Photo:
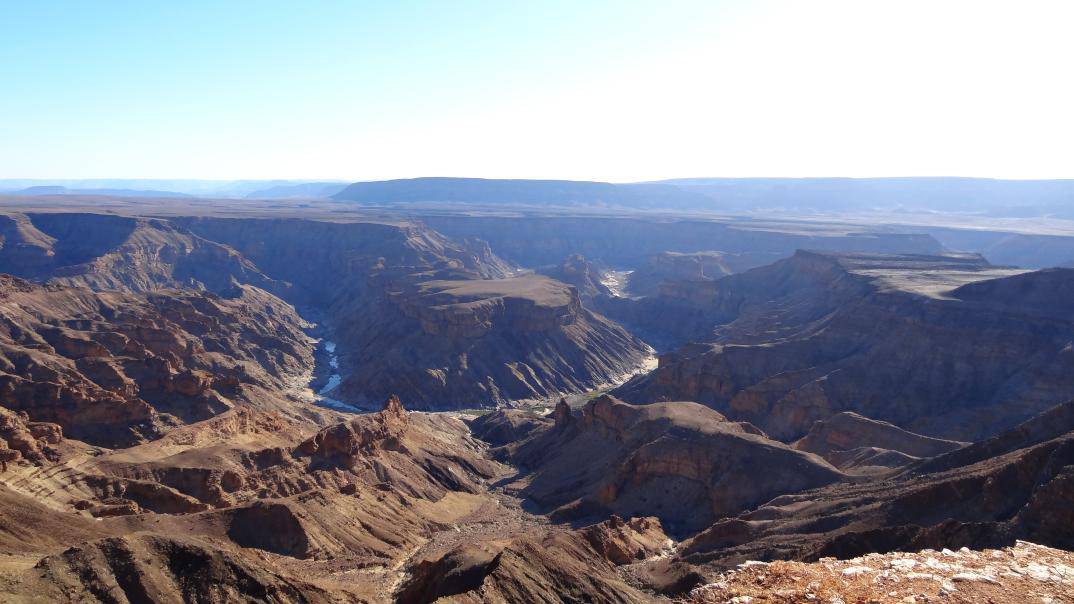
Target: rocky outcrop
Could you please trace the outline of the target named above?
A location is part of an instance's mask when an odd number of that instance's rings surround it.
[[[787,255],[776,252],[748,252],[730,253],[718,251],[699,251],[690,253],[676,252],[664,252],[651,256],[646,263],[632,272],[629,277],[627,291],[635,296],[646,296],[655,295],[662,292],[668,294],[675,292],[677,284],[684,282],[707,282],[774,262]]]
[[[357,418],[348,422],[340,423],[320,431],[315,436],[301,444],[296,450],[298,454],[315,459],[320,463],[335,465],[342,464],[347,465],[357,461],[356,457],[367,455],[375,448],[395,447],[408,428],[408,418],[399,398],[393,395],[389,398],[381,412]]]
[[[60,554],[42,559],[27,579],[24,593],[53,601],[76,599],[92,602],[207,601],[224,602],[254,599],[265,602],[326,602],[338,601],[325,590],[294,576],[286,576],[269,565],[187,536],[167,536],[152,534],[139,534],[128,536],[107,538],[73,547]]]
[[[477,543],[457,547],[437,557],[418,561],[410,570],[410,575],[396,596],[400,603],[497,601],[526,602],[545,601],[553,594],[561,601],[593,601],[622,603],[651,601],[651,596],[624,581],[616,571],[616,566],[638,561],[659,553],[666,545],[667,540],[657,520],[652,518],[635,518],[627,522],[614,516],[608,521],[576,531],[550,531],[543,535],[525,535],[502,541]]]
[[[1047,306],[1012,304],[1005,295],[985,295],[986,291],[1017,290],[1030,281],[1039,291],[1061,291],[1074,272],[1064,270],[1040,272],[1029,278],[1020,271],[993,268],[976,257],[836,256],[803,252],[785,261],[713,282],[710,316],[718,318],[706,343],[686,346],[661,357],[659,369],[618,389],[616,395],[637,402],[677,399],[698,400],[734,419],[752,422],[775,438],[790,440],[802,437],[816,421],[847,410],[924,435],[951,440],[970,441],[995,434],[1063,400],[1074,387],[1074,375],[1065,370],[1074,354],[1068,345],[1074,335],[1074,307],[1062,318],[1063,297]]]
[[[26,413],[32,421],[57,423],[71,437],[107,446],[123,445],[156,437],[178,423],[195,421],[216,415],[243,400],[242,385],[279,388],[304,372],[311,360],[311,347],[301,329],[305,324],[290,306],[262,290],[242,285],[231,300],[196,291],[155,292],[150,294],[98,293],[82,288],[34,285],[11,276],[0,276],[0,405]]]
[[[981,550],[940,548],[880,555],[874,553],[843,560],[830,559],[814,563],[791,562],[760,563],[756,560],[715,576],[712,581],[691,591],[684,601],[693,604],[762,601],[775,596],[786,602],[874,602],[878,604],[901,604],[910,602],[947,600],[1012,604],[1027,601],[1029,593],[1043,601],[1062,602],[1074,584],[1074,554],[1024,541],[1019,541],[1008,547]]]
[[[852,412],[842,412],[814,423],[807,434],[792,445],[796,449],[817,454],[843,470],[870,467],[902,467],[923,458],[934,457],[960,448],[970,443],[931,438],[903,430],[889,423],[869,419]]]
[[[1067,506],[1057,505],[1060,498],[1074,494],[1074,426],[1068,404],[1046,413],[1047,420],[1036,419],[987,441],[988,445],[962,448],[936,458],[890,479],[854,484],[837,484],[826,488],[778,497],[753,511],[717,522],[682,545],[682,554],[694,563],[731,564],[750,559],[814,559],[824,556],[843,557],[896,550],[909,551],[925,548],[994,547],[1013,542],[1017,537],[1067,549],[1074,544],[1074,523]]]
[[[587,304],[597,296],[606,295],[612,295],[612,291],[602,282],[600,271],[580,254],[571,254],[563,262],[556,266],[543,269],[539,272],[559,281],[575,287],[581,297]]]
[[[529,410],[517,409],[500,409],[480,416],[470,421],[470,428],[473,435],[493,446],[500,446],[526,439],[537,431],[550,427],[554,420]]]
[[[304,464],[307,471],[322,478],[322,482],[334,481],[338,488],[356,480],[369,486],[389,481],[397,491],[435,501],[450,491],[478,492],[483,481],[500,473],[498,465],[484,458],[480,444],[468,438],[468,430],[463,422],[449,417],[410,414],[404,410],[398,398],[391,396],[381,412],[356,416],[351,420],[325,428],[295,448],[293,454],[295,461]]]
[[[0,407],[0,462],[2,470],[6,471],[9,463],[25,460],[31,463],[40,463],[46,460],[55,461],[59,458],[59,454],[52,446],[60,443],[63,439],[62,427],[54,423],[29,421],[29,416],[24,412],[15,413]]]
[[[589,402],[578,416],[558,413],[556,425],[511,448],[509,459],[531,473],[525,480],[524,494],[560,519],[581,518],[615,513],[624,516],[656,515],[667,528],[678,533],[700,529],[719,518],[742,511],[779,495],[839,481],[844,475],[819,458],[775,442],[700,405],[684,402],[634,406],[605,395]]]

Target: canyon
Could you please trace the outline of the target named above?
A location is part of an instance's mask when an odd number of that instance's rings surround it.
[[[980,254],[950,249],[940,231],[854,224],[534,209],[523,195],[512,208],[488,209],[506,189],[477,181],[437,206],[419,203],[444,182],[330,188],[336,199],[167,200],[129,196],[7,197],[0,219],[0,595],[3,601],[170,602],[733,602],[834,598],[899,602],[981,597],[1013,602],[1022,589],[1063,602],[1073,581],[1067,549],[1074,548],[1074,520],[1066,505],[1074,494],[1074,269],[996,265]],[[650,194],[675,203],[680,193],[661,188],[564,187],[550,180],[536,189],[565,202],[584,193],[629,203]]]

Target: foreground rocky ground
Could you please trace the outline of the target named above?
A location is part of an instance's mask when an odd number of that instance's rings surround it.
[[[843,560],[826,558],[814,563],[749,561],[716,577],[714,581],[691,591],[686,601],[697,603],[793,603],[798,602],[851,603],[986,602],[997,604],[1018,604],[1025,603],[1054,604],[1074,602],[1074,554],[1019,540],[1015,546],[977,551],[965,548],[869,555]]]

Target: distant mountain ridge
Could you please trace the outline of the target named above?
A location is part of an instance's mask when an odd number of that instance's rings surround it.
[[[118,197],[192,197],[190,195],[173,191],[153,190],[123,189],[106,188],[100,189],[72,189],[64,186],[40,185],[14,191],[15,194],[36,196],[45,195],[104,195]]]
[[[712,202],[706,196],[670,185],[641,183],[621,184],[587,181],[462,178],[446,177],[425,177],[419,178],[353,183],[332,197],[339,200],[376,204],[425,203],[516,204],[542,206],[588,206],[703,208],[712,206]]]
[[[323,182],[309,182],[294,184],[277,185],[249,192],[244,197],[254,199],[323,198],[331,197],[349,185],[344,182],[336,182],[327,181]]]
[[[786,208],[829,211],[883,209],[914,209],[926,211],[952,211],[1011,217],[1046,215],[1061,218],[1074,218],[1074,180],[1012,180],[960,177],[897,177],[863,178],[823,177],[819,178],[688,178],[657,181],[651,184],[671,185],[711,197],[719,208],[736,210]]]

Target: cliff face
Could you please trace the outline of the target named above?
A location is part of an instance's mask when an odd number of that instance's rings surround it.
[[[5,242],[0,248],[0,271],[41,281],[48,280],[56,284],[82,286],[100,290],[147,291],[163,288],[183,288],[204,289],[220,294],[230,293],[235,285],[247,284],[278,293],[285,293],[287,285],[267,277],[250,262],[230,247],[204,239],[166,220],[97,214],[57,214],[0,215]]]
[[[688,252],[664,252],[651,256],[646,263],[632,272],[628,282],[628,290],[632,295],[645,296],[658,294],[662,287],[671,286],[679,282],[707,282],[774,262],[785,256],[779,252],[745,252],[733,253],[717,251]]]
[[[296,301],[313,306],[329,307],[335,301],[366,291],[370,276],[386,274],[399,278],[431,271],[447,271],[473,278],[503,277],[511,273],[511,267],[494,255],[484,242],[472,239],[455,242],[425,227],[404,222],[329,222],[293,219],[175,218],[175,222],[203,237],[232,247],[273,277],[299,286],[299,290],[292,293]]]
[[[1069,343],[1074,333],[1074,307],[1064,311],[1065,298],[1047,293],[1064,291],[1074,272],[1061,270],[1028,274],[991,267],[970,257],[836,256],[802,253],[788,260],[711,283],[710,317],[720,317],[705,344],[690,345],[661,357],[659,369],[620,388],[617,395],[633,401],[684,399],[704,402],[732,418],[753,422],[776,438],[791,440],[803,436],[815,422],[842,411],[851,411],[928,436],[969,441],[999,432],[1062,400],[1074,388]],[[1044,292],[1022,304],[1012,304],[1001,292],[1030,290]]]
[[[490,280],[435,280],[391,286],[385,298],[338,309],[337,316],[356,318],[341,323],[339,339],[348,344],[351,372],[344,377],[340,391],[343,398],[363,405],[394,392],[402,392],[418,408],[459,408],[493,405],[511,400],[544,398],[567,392],[585,391],[616,380],[640,366],[648,354],[646,346],[617,325],[583,307],[576,289],[544,277],[532,276]],[[378,320],[360,319],[367,314]]]
[[[32,420],[58,423],[70,436],[109,446],[122,445],[157,436],[178,423],[201,420],[231,408],[245,384],[278,389],[303,372],[311,361],[311,350],[302,331],[303,321],[286,304],[256,288],[241,288],[233,300],[191,291],[158,292],[151,294],[99,293],[83,288],[34,285],[11,276],[0,276],[0,402],[9,409],[26,412]]]
[[[369,406],[396,392],[417,408],[450,408],[492,405],[512,400],[545,397],[568,391],[585,390],[614,381],[640,366],[648,351],[644,345],[615,324],[583,308],[577,291],[553,280],[533,276],[509,277],[515,272],[480,240],[466,239],[458,244],[424,227],[407,224],[211,219],[183,219],[182,224],[204,237],[228,243],[273,276],[296,284],[295,299],[320,308],[334,330],[344,382],[332,395],[351,404]]]
[[[548,278],[516,277],[514,269],[494,254],[485,241],[469,238],[455,242],[425,227],[403,221],[329,222],[294,219],[173,218],[166,220],[107,215],[58,213],[11,215],[0,226],[7,242],[0,250],[0,268],[7,267],[40,281],[105,290],[147,292],[164,287],[184,287],[237,296],[242,284],[253,285],[307,309],[327,325],[338,348],[343,385],[332,396],[353,404],[372,405],[397,392],[421,408],[445,408],[479,406],[585,390],[620,380],[641,365],[648,348],[617,325],[582,307],[578,291]]]
[[[746,253],[773,260],[793,255],[797,249],[882,253],[934,254],[943,252],[943,246],[931,236],[821,228],[708,220],[594,217],[584,216],[550,216],[529,215],[510,217],[434,214],[421,215],[424,224],[451,238],[477,237],[488,242],[499,256],[527,267],[555,265],[574,253],[608,266],[638,268],[645,266],[651,256],[670,251],[689,253],[716,250],[729,254]]]

